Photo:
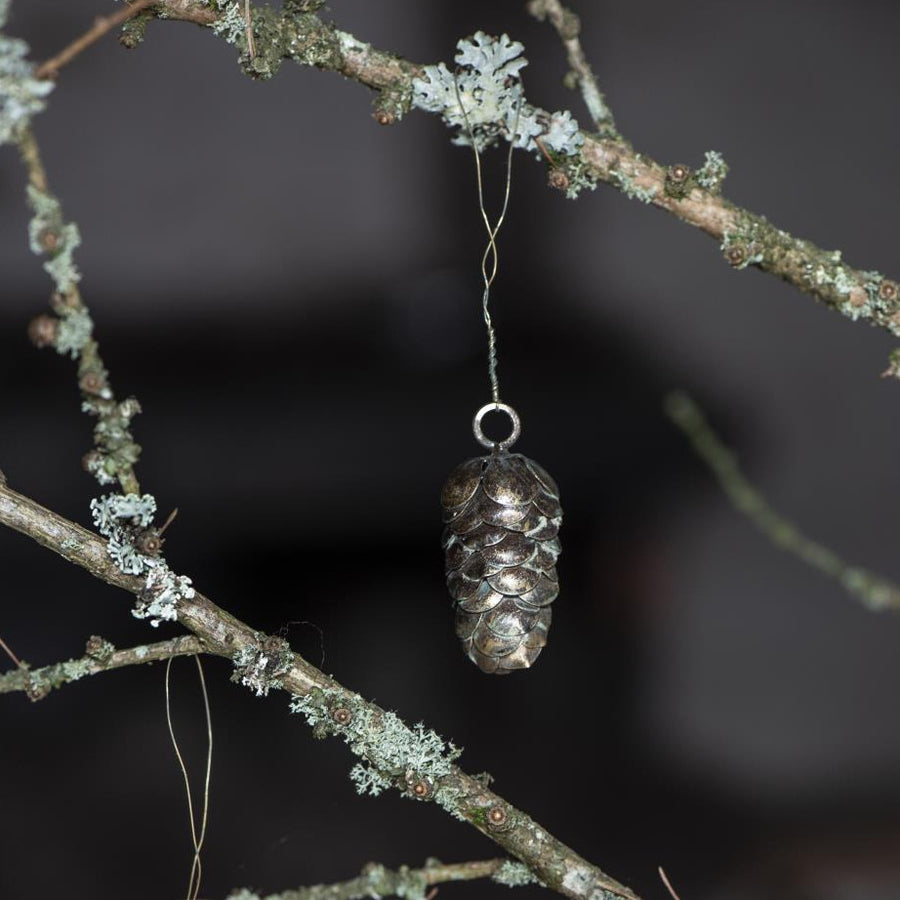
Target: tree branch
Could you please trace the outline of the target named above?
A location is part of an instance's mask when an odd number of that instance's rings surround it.
[[[425,900],[428,888],[446,882],[489,878],[508,886],[532,883],[535,879],[522,864],[502,859],[445,864],[430,859],[423,868],[413,869],[404,866],[395,871],[374,863],[366,864],[359,877],[332,884],[321,884],[289,890],[263,897],[246,889],[233,892],[227,900],[366,900],[366,898],[395,896],[415,900]]]
[[[23,667],[0,674],[0,694],[22,691],[33,701],[41,700],[54,689],[87,676],[131,665],[138,665],[203,652],[203,647],[199,639],[191,634],[165,641],[116,651],[112,644],[97,636],[92,636],[87,643],[85,656],[33,670]]]
[[[19,669],[25,669],[27,668],[0,636],[0,650],[1,648]]]
[[[198,638],[206,652],[231,659],[236,665],[235,678],[262,695],[277,687],[294,694],[294,708],[304,713],[319,736],[332,735],[343,737],[370,772],[370,780],[399,788],[408,798],[436,802],[454,817],[467,822],[525,864],[545,886],[578,900],[638,900],[632,891],[604,873],[480,781],[452,764],[453,754],[435,751],[438,736],[419,727],[411,730],[395,716],[338,683],[292,651],[283,639],[259,633],[197,592],[189,599],[180,599],[177,607],[178,621]],[[0,524],[13,528],[107,583],[140,596],[145,579],[120,572],[107,553],[106,544],[96,535],[4,485],[0,485]]]
[[[732,204],[719,193],[727,167],[719,155],[708,151],[705,165],[694,171],[683,165],[665,166],[633,148],[621,135],[582,133],[583,141],[578,157],[558,157],[552,162],[550,183],[573,196],[583,187],[598,180],[613,186],[630,198],[650,204],[701,230],[719,243],[728,264],[740,270],[751,266],[775,275],[854,321],[867,321],[900,337],[900,286],[879,272],[859,270],[843,263],[840,251],[828,251],[775,227],[762,216]],[[421,77],[424,67],[376,49],[307,12],[298,12],[296,3],[285,10],[275,24],[262,8],[254,14],[256,57],[250,61],[243,36],[233,42],[243,49],[242,66],[254,77],[271,77],[282,59],[337,72],[379,91],[375,116],[383,125],[393,123],[411,108],[413,78]],[[155,13],[166,18],[213,26],[227,14],[210,8],[203,0],[160,0]],[[551,0],[536,0],[548,13],[562,8]]]
[[[54,281],[56,290],[51,297],[51,306],[57,316],[39,315],[28,326],[29,337],[37,347],[53,346],[61,355],[68,355],[77,360],[78,385],[82,398],[82,408],[98,418],[94,431],[94,448],[82,460],[83,467],[103,485],[119,482],[124,493],[140,493],[139,483],[134,470],[141,448],[134,440],[130,430],[131,419],[141,410],[136,398],[116,399],[97,342],[93,337],[94,324],[78,287],[80,277],[71,255],[80,242],[77,226],[64,221],[59,200],[51,193],[34,132],[24,127],[18,137],[19,152],[29,176],[28,198],[34,212],[29,228],[32,250],[51,258],[43,266]]]
[[[531,11],[549,17],[561,36],[590,111],[602,134],[582,133],[583,143],[578,157],[551,158],[550,184],[573,196],[585,186],[598,180],[613,186],[629,197],[658,207],[707,234],[719,243],[726,261],[735,269],[754,267],[777,276],[854,321],[867,321],[900,337],[900,285],[879,272],[862,270],[844,264],[840,250],[826,250],[777,228],[760,215],[735,205],[719,194],[727,167],[717,153],[707,152],[705,165],[694,171],[683,165],[665,166],[635,150],[625,138],[615,133],[611,114],[594,79],[578,39],[577,17],[555,0],[531,0]],[[274,21],[272,11],[260,10],[252,15],[253,29],[232,40],[244,49],[242,65],[254,77],[270,77],[283,59],[338,72],[378,91],[375,116],[381,124],[392,124],[410,109],[413,79],[422,76],[424,67],[375,48],[301,10],[304,4],[293,4]],[[147,11],[161,18],[186,21],[203,26],[216,26],[228,12],[212,8],[203,0],[160,0]],[[900,362],[892,363],[885,374],[900,376]],[[250,54],[248,35],[253,35],[255,52]],[[32,183],[39,186],[40,176],[33,175]],[[77,52],[87,45],[76,40]]]
[[[892,609],[900,611],[900,587],[883,577],[848,564],[826,547],[808,538],[793,524],[772,508],[763,496],[748,480],[741,470],[736,457],[709,425],[701,409],[686,393],[679,391],[666,396],[665,408],[669,418],[683,431],[700,457],[710,469],[734,508],[747,517],[773,544],[796,556],[821,573],[836,580],[851,594],[872,610]]]
[[[284,640],[257,632],[197,592],[177,599],[177,618],[195,637],[180,638],[233,661],[236,679],[262,695],[273,689],[288,690],[318,735],[342,736],[367,767],[362,774],[371,790],[390,784],[412,799],[436,802],[452,815],[467,822],[522,861],[544,885],[577,900],[636,900],[636,895],[576,853],[481,782],[452,763],[457,756],[432,732],[407,727],[395,716],[339,684],[292,651]],[[603,135],[584,134],[578,157],[550,157],[557,184],[572,193],[595,179],[609,183],[630,197],[662,208],[720,241],[728,262],[737,269],[752,265],[783,278],[853,319],[866,319],[900,335],[899,287],[878,273],[855,270],[841,263],[839,252],[830,253],[771,226],[764,218],[735,206],[718,195],[724,166],[708,154],[707,165],[694,174],[684,166],[666,168],[638,152],[612,129],[612,116]],[[423,76],[423,67],[375,49],[321,21],[300,2],[291,2],[280,14],[261,8],[243,18],[246,28],[225,37],[244,50],[242,63],[250,75],[269,77],[283,58],[340,73],[380,91],[375,117],[384,124],[398,120],[411,106],[413,79]],[[146,581],[118,570],[107,552],[107,544],[95,535],[0,484],[0,522],[23,533],[106,582],[142,597]],[[35,238],[56,263],[63,224],[57,201],[49,193],[34,137],[26,131],[20,144],[32,187],[37,194],[36,217],[53,206],[58,228],[38,231]],[[158,0],[159,16],[218,26],[230,10],[215,9],[202,0]],[[79,375],[95,377],[82,391],[115,405],[95,343],[89,339],[77,348]],[[589,99],[590,81],[603,102],[570,21],[557,26],[567,50],[593,116],[604,119],[596,97]],[[74,282],[54,298],[54,307],[61,318],[86,311]],[[113,469],[125,492],[138,492],[133,470],[136,452]],[[542,0],[547,15],[566,13],[554,0]],[[66,61],[90,43],[76,41]],[[756,507],[762,519],[775,515],[764,505]],[[822,548],[795,538],[794,547]],[[577,47],[579,66],[572,62]],[[22,677],[20,671],[2,677]]]
[[[122,24],[143,10],[157,3],[159,0],[136,0],[112,15],[97,18],[91,28],[56,55],[39,66],[35,71],[35,77],[42,79],[51,79],[56,77],[60,69],[87,48],[117,26]]]
[[[192,589],[177,591],[166,583],[154,586],[165,593],[168,610],[198,639],[206,651],[231,659],[235,666],[234,678],[262,695],[277,687],[293,694],[292,710],[304,714],[319,736],[340,735],[362,761],[353,771],[358,785],[375,794],[392,785],[411,798],[436,802],[457,819],[465,820],[521,860],[542,883],[572,898],[636,900],[633,893],[552,836],[533,820],[453,764],[459,753],[421,725],[409,729],[400,719],[341,685],[292,652],[284,639],[259,633]],[[0,489],[0,522],[23,533],[110,584],[125,589],[138,597],[138,614],[147,615],[147,605],[162,598],[150,588],[154,573],[173,574],[154,566],[145,579],[118,569],[110,555],[118,533],[111,527],[109,544],[90,532],[2,485]],[[77,241],[77,230],[63,222],[57,199],[50,195],[34,136],[27,130],[20,135],[22,157],[28,167],[32,201],[39,230],[35,228],[41,248],[54,257],[64,253],[66,288],[59,303],[68,303],[76,313],[84,310],[76,285],[79,277],[69,257]],[[330,43],[309,27],[316,18],[302,13],[294,18],[291,42],[325,67],[338,65],[335,47],[342,47],[339,59],[343,72],[366,70],[372,82],[388,91],[401,74],[409,81],[414,68],[329,29]],[[89,333],[74,350],[82,368],[87,359],[101,365]],[[137,494],[137,482],[131,467],[136,455],[117,473],[124,489]],[[102,399],[114,403],[101,364],[102,390],[91,390]],[[101,517],[118,515],[101,504],[97,511]],[[266,24],[266,15],[257,13],[253,24]],[[202,11],[195,4],[192,11],[199,17]],[[59,280],[59,267],[50,272]],[[68,243],[60,248],[63,233]]]
[[[585,104],[593,120],[597,131],[609,135],[616,135],[616,130],[613,115],[599,87],[579,40],[580,28],[580,18],[557,0],[530,0],[527,6],[528,12],[540,21],[549,19],[559,35],[567,54],[567,59],[574,77],[580,89]]]

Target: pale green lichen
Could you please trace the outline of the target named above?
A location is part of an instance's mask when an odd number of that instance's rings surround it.
[[[40,700],[47,696],[52,690],[76,681],[92,673],[96,665],[95,661],[85,658],[76,660],[69,660],[28,673],[28,680],[26,688],[27,695],[33,700]]]
[[[885,324],[896,334],[900,328],[894,320],[898,312],[898,301],[900,301],[900,286],[888,279],[880,272],[872,270],[861,272],[862,284],[867,296],[867,302],[871,309],[872,315]]]
[[[349,777],[355,787],[358,794],[363,796],[367,795],[376,797],[392,786],[392,782],[370,766],[357,762],[350,770]]]
[[[213,32],[225,39],[227,43],[243,48],[246,44],[246,33],[247,23],[240,5],[236,0],[214,0],[212,5],[223,13],[218,19],[209,25]]]
[[[45,109],[45,99],[54,86],[50,80],[34,78],[34,67],[26,59],[30,47],[23,41],[0,34],[0,145],[16,141],[33,116]],[[9,0],[0,0],[0,29],[5,26],[9,8]]]
[[[394,712],[374,712],[361,697],[337,691],[323,691],[316,689],[308,694],[292,696],[291,710],[304,716],[317,734],[340,734],[360,761],[351,771],[351,777],[358,791],[376,796],[392,785],[405,781],[408,785],[422,779],[433,783],[450,773],[462,751],[420,723],[409,729]],[[334,711],[339,708],[350,715],[341,725],[334,717]]]
[[[365,881],[368,889],[367,894],[375,900],[392,894],[402,900],[424,900],[428,889],[428,884],[425,874],[419,870],[414,870],[402,865],[395,873],[381,865],[376,863],[367,865],[363,871],[362,877]]]
[[[82,463],[87,472],[94,476],[99,484],[106,486],[116,483],[116,478],[113,470],[113,463],[109,458],[100,453],[93,454],[95,455],[88,454]]]
[[[151,526],[157,508],[155,498],[148,494],[142,496],[131,494],[110,494],[91,500],[91,510],[94,523],[101,535],[107,538],[107,553],[121,571],[131,575],[146,575],[145,582],[132,613],[137,619],[149,618],[153,627],[157,627],[161,621],[177,619],[177,605],[180,600],[193,598],[196,594],[189,577],[176,575],[161,557],[143,554],[135,543],[139,535]]]
[[[875,282],[873,290],[871,276],[879,273],[865,273],[869,277],[861,284],[853,270],[843,265],[821,265],[815,266],[807,266],[806,275],[808,281],[815,287],[821,289],[829,289],[835,297],[835,307],[844,315],[853,321],[871,318],[882,310],[882,303],[878,295],[878,284]],[[858,291],[862,287],[865,292],[864,298]]]
[[[425,900],[429,887],[429,881],[425,871],[402,866],[395,871],[376,863],[368,863],[359,876],[346,882],[334,884],[319,884],[269,895],[264,898],[247,888],[232,891],[227,900],[342,900],[353,900],[357,898],[369,898],[373,900],[393,896],[406,900]]]
[[[439,113],[447,125],[458,130],[453,143],[475,146],[480,151],[502,137],[518,148],[541,152],[536,138],[551,152],[567,156],[575,156],[583,142],[577,123],[567,110],[548,113],[525,102],[519,72],[528,62],[522,55],[523,45],[504,34],[497,39],[478,31],[470,38],[458,40],[455,60],[459,67],[454,74],[443,64],[424,66],[424,77],[412,79],[412,104],[426,111]]]
[[[157,558],[147,574],[145,585],[132,612],[133,617],[141,619],[148,618],[152,627],[156,627],[163,621],[176,621],[179,601],[193,598],[196,594],[189,577],[175,575],[164,561]]]
[[[90,660],[82,659],[70,660],[59,664],[59,669],[62,680],[68,683],[76,681],[92,673],[94,663]]]
[[[128,495],[114,494],[104,495],[91,501],[90,507],[94,524],[104,537],[117,536],[121,533],[124,522],[131,528],[145,528],[151,524],[158,508],[155,499],[151,494],[138,495],[133,493]]]
[[[28,200],[34,214],[29,224],[29,243],[33,252],[38,255],[49,255],[50,259],[42,265],[52,278],[56,289],[60,294],[65,295],[80,281],[80,274],[73,260],[73,252],[81,243],[78,227],[73,223],[64,223],[60,205],[57,199],[51,195],[29,185],[27,189]]]
[[[290,671],[293,661],[293,655],[287,642],[277,637],[266,637],[260,646],[244,646],[231,657],[236,670],[231,679],[251,689],[258,697],[267,696],[271,688],[281,688],[280,676]]]
[[[68,355],[73,359],[78,358],[85,346],[91,338],[93,331],[93,322],[87,310],[82,307],[77,309],[65,310],[58,321],[56,340],[54,346],[57,352],[62,355]]]
[[[324,70],[340,69],[345,59],[344,53],[365,49],[369,46],[355,41],[344,33],[323,22],[309,11],[315,4],[293,2],[284,6],[285,14],[281,22],[278,46],[282,55],[292,59],[302,65],[315,66]]]
[[[730,265],[734,268],[740,270],[752,265],[763,261],[765,257],[765,226],[756,219],[740,219],[735,228],[724,230],[723,239],[720,246]]]
[[[94,443],[97,451],[85,458],[85,466],[97,479],[103,485],[114,483],[122,473],[128,473],[139,458],[141,447],[134,442],[130,429],[131,419],[141,411],[140,405],[136,398],[130,397],[118,403],[105,401],[102,397],[82,401],[82,411],[100,418],[94,428]]]
[[[495,882],[508,887],[514,887],[537,883],[538,880],[532,871],[524,863],[510,860],[506,860],[492,877]]]
[[[432,798],[434,802],[455,819],[462,822],[469,822],[469,819],[461,812],[459,804],[463,796],[461,791],[455,788],[451,788],[439,783],[435,788],[434,793]]]
[[[67,223],[60,226],[58,241],[58,246],[49,259],[43,265],[44,269],[51,277],[58,291],[62,294],[67,294],[81,279],[80,273],[73,259],[74,250],[82,243],[77,225],[73,223]]]
[[[613,182],[621,191],[624,195],[630,199],[634,199],[644,203],[651,203],[658,194],[658,185],[653,185],[646,187],[641,185],[631,176],[617,169],[613,169],[610,173],[611,178]]]
[[[107,663],[115,652],[115,645],[111,642],[97,635],[92,635],[87,642],[85,650],[86,656],[101,663]]]
[[[713,193],[719,193],[723,182],[727,175],[729,167],[721,154],[716,151],[706,151],[705,156],[705,163],[694,174],[694,179],[699,186]]]
[[[568,179],[568,183],[565,188],[565,195],[567,199],[576,199],[583,190],[588,189],[593,191],[597,189],[599,179],[595,171],[580,157],[576,157],[573,161],[565,166],[564,170]]]
[[[614,893],[601,885],[597,883],[596,873],[585,865],[569,861],[563,871],[560,885],[565,893],[571,896],[585,897],[589,900],[621,900],[621,894]]]

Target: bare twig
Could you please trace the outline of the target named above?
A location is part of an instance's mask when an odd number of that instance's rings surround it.
[[[50,79],[55,78],[61,68],[110,31],[136,15],[143,10],[156,4],[159,0],[135,0],[118,11],[108,16],[98,17],[92,27],[66,47],[59,53],[39,66],[35,71],[35,77],[43,79]]]
[[[19,134],[18,144],[20,155],[27,172],[30,186],[43,194],[48,192],[48,183],[46,173],[41,159],[38,144],[32,130],[26,129]]]
[[[351,748],[384,782],[400,789],[406,796],[435,801],[448,812],[471,825],[523,862],[544,885],[576,900],[591,900],[602,895],[607,900],[636,900],[635,894],[556,838],[534,820],[472,776],[453,765],[431,783],[421,778],[410,783],[408,764],[387,764],[383,751],[385,721],[396,722],[386,711],[345,687],[290,650],[282,639],[260,633],[214,604],[200,592],[177,603],[178,620],[202,642],[204,652],[242,661],[235,675],[258,690],[264,678],[265,689],[284,689],[315,712],[318,733],[344,737],[350,722],[372,722],[370,732],[355,733]],[[106,543],[93,533],[0,484],[0,523],[20,532],[106,582],[139,596],[144,589],[144,579],[120,572],[108,554]],[[395,726],[413,743],[417,733],[398,722]],[[268,676],[266,666],[276,659],[280,665]],[[255,666],[253,680],[248,669]]]
[[[43,699],[54,689],[87,676],[128,666],[137,665],[203,652],[202,642],[192,634],[156,643],[119,650],[100,638],[92,637],[88,643],[85,656],[33,670],[28,669],[20,663],[20,668],[0,675],[0,694],[21,691],[25,692],[32,701]]]
[[[266,896],[264,900],[362,900],[373,897],[408,897],[425,896],[427,900],[426,889],[442,883],[496,877],[503,878],[504,867],[519,865],[503,859],[444,864],[435,860],[427,862],[424,867],[412,869],[404,866],[394,871],[374,862],[367,864],[358,877],[341,882],[301,887]],[[243,900],[263,900],[258,894],[244,890],[237,895]]]
[[[662,866],[658,866],[658,870],[660,877],[671,896],[675,900],[680,900],[679,896],[673,887]]]
[[[667,395],[665,409],[670,419],[684,432],[701,458],[709,467],[733,506],[744,515],[777,546],[796,556],[825,575],[838,581],[852,595],[873,610],[900,609],[900,588],[888,579],[848,564],[829,549],[805,536],[798,528],[773,509],[742,472],[734,453],[728,449],[709,425],[699,406],[684,392],[678,391]]]
[[[2,638],[0,636],[0,646],[3,650],[17,667],[23,670],[27,668],[24,665]]]
[[[613,115],[599,87],[580,42],[580,20],[576,14],[564,6],[557,0],[530,0],[527,7],[530,14],[540,20],[549,19],[556,30],[565,48],[569,65],[581,91],[584,102],[598,132],[609,134],[615,134],[615,125]]]
[[[672,900],[682,900],[675,892],[675,888],[672,887],[672,883],[662,866],[659,866],[659,876],[662,880],[662,883],[666,886],[666,890],[672,895]]]

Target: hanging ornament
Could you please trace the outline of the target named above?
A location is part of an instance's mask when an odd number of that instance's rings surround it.
[[[495,239],[506,213],[510,192],[512,143],[518,126],[518,110],[511,130],[504,201],[496,223],[492,226],[484,207],[480,154],[458,91],[457,95],[475,155],[479,207],[489,240],[481,261],[483,284],[482,310],[488,337],[488,370],[493,400],[478,410],[472,422],[475,439],[491,453],[465,461],[452,471],[441,492],[444,527],[442,542],[445,552],[447,585],[456,607],[456,631],[469,658],[484,672],[502,674],[532,666],[546,643],[552,614],[550,605],[559,592],[555,563],[560,552],[558,533],[562,518],[558,486],[542,467],[523,455],[508,452],[521,433],[521,422],[514,408],[500,401],[495,332],[488,307],[490,288],[498,269],[498,253]],[[498,443],[484,436],[481,420],[490,411],[505,413],[510,419],[511,433]]]
[[[558,533],[562,518],[558,487],[546,471],[533,460],[508,450],[520,433],[519,415],[506,404],[495,402],[480,408],[473,423],[476,439],[492,453],[460,463],[447,479],[441,497],[445,527],[443,537],[448,588],[456,606],[456,631],[469,658],[485,673],[502,673],[531,666],[546,642],[552,614],[550,605],[559,592],[555,563],[560,552]],[[485,437],[481,427],[482,417],[491,410],[506,413],[512,421],[512,432],[506,440],[495,443]]]

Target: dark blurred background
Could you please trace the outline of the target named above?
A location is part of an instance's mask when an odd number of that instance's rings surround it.
[[[168,534],[168,560],[219,603],[260,629],[285,633],[295,648],[353,689],[465,746],[464,767],[493,773],[497,790],[647,899],[667,897],[655,871],[663,864],[684,900],[879,900],[900,897],[900,618],[866,612],[834,585],[771,546],[733,511],[660,411],[663,392],[680,385],[695,393],[773,503],[817,538],[860,565],[900,577],[896,558],[900,385],[878,378],[895,340],[847,321],[767,275],[730,270],[709,238],[604,186],[572,203],[545,188],[543,166],[518,155],[494,301],[504,394],[525,420],[520,448],[558,478],[566,510],[559,596],[549,645],[532,671],[502,679],[482,675],[459,653],[443,581],[437,491],[450,468],[476,452],[469,417],[488,397],[477,263],[482,247],[471,160],[434,117],[415,112],[393,129],[376,126],[365,87],[288,64],[271,83],[253,83],[239,72],[234,49],[192,25],[154,22],[141,48],[127,53],[111,36],[65,70],[37,127],[53,186],[82,232],[82,285],[117,392],[140,397],[141,485],[180,515]],[[897,276],[899,6],[888,2],[649,3],[580,3],[586,48],[625,136],[657,160],[700,165],[705,149],[721,150],[731,167],[725,194],[797,234],[843,251],[849,263]],[[33,705],[20,695],[0,699],[0,897],[183,897],[190,860],[186,808],[165,722],[161,665],[90,678]],[[277,693],[263,701],[228,683],[228,662],[207,661],[216,744],[203,896],[220,899],[235,885],[270,891],[353,876],[368,859],[393,865],[494,856],[491,842],[432,807],[389,796],[359,799],[345,775],[354,760],[340,743],[315,741]],[[97,487],[78,466],[91,441],[70,361],[27,344],[26,322],[47,306],[49,282],[27,247],[22,167],[9,146],[0,153],[0,371],[0,465],[13,487],[84,524]],[[129,597],[91,579],[19,535],[0,531],[0,636],[34,666],[80,655],[91,633],[125,646],[179,633],[132,619]],[[456,39],[479,28],[525,42],[529,99],[548,108],[569,108],[586,125],[579,97],[562,87],[565,61],[555,33],[525,16],[521,3],[384,1],[332,4],[339,27],[417,61],[451,60]],[[111,7],[99,0],[15,0],[8,31],[26,37],[43,60]],[[205,735],[195,670],[182,659],[173,668],[174,719],[199,783]],[[507,888],[474,883],[440,888],[448,898],[505,898]],[[487,158],[488,197],[500,198],[502,153]]]

